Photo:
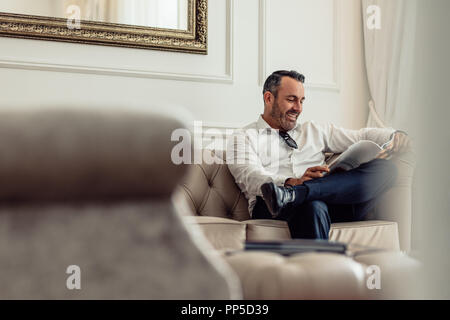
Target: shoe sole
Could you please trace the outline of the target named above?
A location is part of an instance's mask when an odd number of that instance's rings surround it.
[[[278,205],[272,200],[276,199],[274,184],[272,183],[266,183],[261,187],[262,195],[263,193],[263,198],[265,202],[267,207],[271,213],[272,217],[276,217],[279,213],[279,209]]]

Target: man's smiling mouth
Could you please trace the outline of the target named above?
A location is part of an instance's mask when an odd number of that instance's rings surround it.
[[[292,121],[296,121],[298,117],[299,114],[297,113],[287,113],[287,118]]]

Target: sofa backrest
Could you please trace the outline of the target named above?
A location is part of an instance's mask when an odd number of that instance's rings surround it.
[[[186,199],[186,202],[190,209],[190,213],[199,216],[210,216],[226,218],[242,221],[250,219],[250,215],[248,211],[248,202],[244,195],[236,184],[234,178],[231,174],[226,164],[210,150],[204,150],[203,154],[215,160],[213,164],[194,164],[190,165],[189,171],[178,188],[178,193]],[[204,155],[203,159],[208,158]]]

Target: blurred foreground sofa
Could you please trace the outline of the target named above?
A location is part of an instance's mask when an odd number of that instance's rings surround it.
[[[173,130],[183,127],[182,123],[169,117],[140,111],[126,111],[114,110],[96,111],[56,108],[22,111],[0,111],[0,299],[239,299],[241,295],[239,283],[234,273],[222,259],[215,257],[213,251],[205,249],[208,245],[200,233],[191,232],[185,227],[171,201],[172,192],[186,171],[187,167],[174,165],[170,158],[172,146],[170,139]],[[76,283],[74,269],[79,267],[80,289],[68,290]]]

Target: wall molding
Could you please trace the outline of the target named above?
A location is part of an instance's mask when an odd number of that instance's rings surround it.
[[[307,83],[304,87],[312,89],[338,91],[340,90],[340,72],[341,50],[341,41],[340,37],[341,23],[341,8],[342,4],[341,0],[334,0],[333,3],[333,81],[328,83],[323,83],[319,82],[315,83]],[[269,11],[267,8],[267,0],[259,0],[259,73],[258,77],[259,85],[263,86],[265,80],[268,75],[267,73],[268,67],[268,61],[270,61],[270,55],[268,50],[270,39],[267,32],[267,24],[270,18]]]
[[[226,0],[226,54],[226,72],[221,75],[212,75],[184,73],[158,72],[151,70],[135,69],[119,68],[115,68],[74,64],[62,64],[34,61],[23,61],[12,58],[0,58],[0,68],[46,71],[87,74],[141,78],[200,82],[229,83],[234,83],[234,26],[234,0]],[[41,41],[39,40],[29,40],[32,41]]]

